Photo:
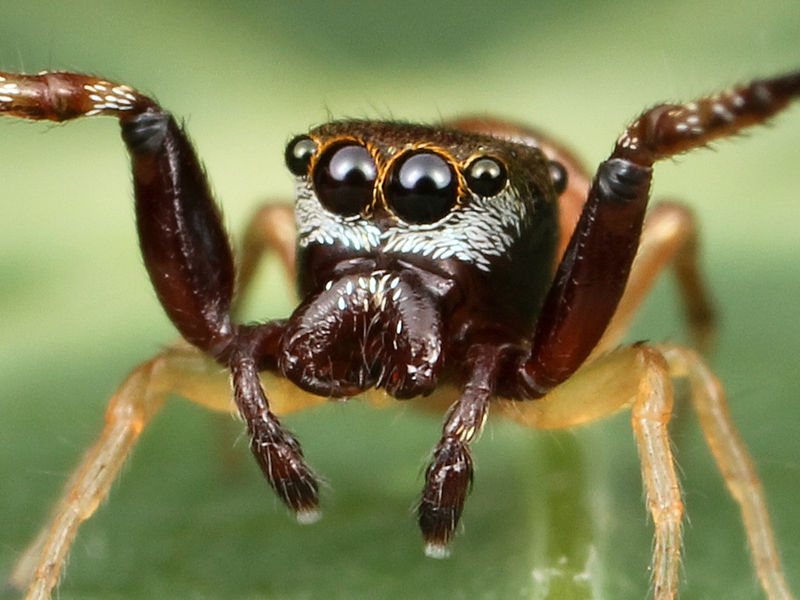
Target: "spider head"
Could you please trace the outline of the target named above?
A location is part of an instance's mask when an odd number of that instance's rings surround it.
[[[446,261],[487,274],[513,260],[520,249],[530,246],[530,237],[555,228],[556,202],[559,182],[554,183],[551,165],[538,149],[487,136],[450,129],[390,122],[340,121],[323,125],[290,141],[286,151],[286,164],[296,178],[298,248],[301,252],[301,293],[303,289],[303,251],[318,245],[338,260],[370,256],[382,265],[396,258],[437,272]]]
[[[289,320],[279,364],[283,373],[302,388],[321,395],[350,396],[370,387],[385,387],[395,398],[430,393],[444,368],[444,349],[454,339],[510,339],[525,335],[532,325],[552,275],[557,238],[557,194],[550,163],[537,148],[489,136],[452,129],[386,122],[344,121],[326,124],[292,140],[286,150],[286,164],[296,178],[296,211],[298,254],[298,287],[302,301]]]
[[[563,188],[550,162],[538,148],[495,137],[448,128],[389,122],[359,121],[336,121],[316,128],[291,140],[286,148],[286,164],[296,179],[296,209],[298,256],[298,291],[303,299],[346,273],[399,272],[414,269],[445,279],[462,312],[486,315],[519,330],[521,324],[532,325],[551,279],[558,240],[557,196]]]

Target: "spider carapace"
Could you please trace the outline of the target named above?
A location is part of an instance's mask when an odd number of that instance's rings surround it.
[[[464,119],[437,126],[367,121],[334,121],[290,140],[284,160],[296,181],[295,207],[271,206],[259,211],[248,230],[235,275],[233,254],[201,166],[182,128],[160,106],[131,87],[80,74],[47,72],[36,75],[0,74],[0,115],[59,121],[100,114],[118,117],[132,162],[138,231],[144,260],[160,302],[184,339],[136,369],[113,397],[103,433],[72,478],[52,521],[19,561],[11,583],[29,590],[29,598],[49,598],[80,522],[92,514],[145,425],[172,391],[215,409],[228,410],[224,383],[208,364],[229,368],[236,407],[246,423],[251,450],[269,483],[303,523],[318,517],[318,483],[297,442],[275,415],[380,388],[395,398],[441,406],[444,395],[426,396],[443,387],[454,390],[439,441],[427,469],[418,513],[427,555],[445,556],[474,474],[469,445],[481,429],[490,408],[538,429],[571,427],[629,407],[655,534],[652,585],[656,599],[677,595],[683,507],[667,430],[672,407],[672,377],[687,377],[704,434],[741,509],[759,579],[769,599],[792,597],[784,578],[758,478],[729,418],[722,389],[697,352],[673,345],[617,345],[658,271],[674,263],[694,340],[702,349],[709,335],[713,314],[696,262],[695,229],[690,212],[676,204],[657,205],[645,219],[653,164],[767,120],[800,94],[800,73],[756,81],[688,103],[655,106],[626,128],[591,181],[569,153],[530,129],[490,119]],[[276,251],[296,280],[301,303],[288,319],[247,325],[235,322],[234,288],[240,299],[264,250]],[[290,381],[289,393],[275,392]]]

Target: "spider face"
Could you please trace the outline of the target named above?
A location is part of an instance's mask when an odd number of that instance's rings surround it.
[[[411,124],[352,121],[326,124],[292,140],[286,150],[287,167],[296,177],[298,244],[303,249],[315,244],[346,247],[357,253],[366,252],[423,257],[438,261],[453,257],[488,273],[495,258],[506,255],[516,242],[528,234],[535,220],[551,219],[557,193],[551,180],[549,163],[537,149],[491,137]]]
[[[443,345],[451,335],[470,338],[486,328],[519,329],[520,318],[529,326],[549,281],[556,241],[556,189],[551,173],[559,173],[538,149],[487,136],[407,124],[352,121],[330,123],[291,140],[286,151],[286,165],[296,177],[296,214],[299,254],[299,288],[304,301],[289,321],[302,324],[290,339],[280,368],[299,385],[316,393],[351,395],[373,386],[385,387],[398,398],[432,391],[443,365]],[[404,315],[406,306],[418,307],[412,318]],[[312,375],[308,365],[321,365]],[[330,323],[321,332],[318,322]]]

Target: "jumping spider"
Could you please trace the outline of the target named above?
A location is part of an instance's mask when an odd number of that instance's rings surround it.
[[[567,428],[629,408],[655,533],[651,582],[656,599],[674,598],[677,594],[683,506],[667,431],[672,408],[672,377],[687,377],[703,432],[741,512],[759,579],[769,599],[789,598],[762,492],[747,452],[731,423],[721,385],[695,351],[672,345],[616,347],[657,273],[668,263],[674,263],[695,342],[702,348],[711,326],[711,309],[696,262],[695,229],[691,214],[678,205],[659,205],[645,217],[653,164],[765,121],[800,94],[800,73],[757,81],[685,104],[655,106],[626,128],[591,182],[571,154],[527,128],[488,119],[463,119],[435,127],[392,122],[338,121],[317,127],[289,142],[284,159],[296,180],[296,206],[272,206],[262,209],[248,231],[236,278],[232,252],[204,174],[187,137],[169,113],[131,87],[80,74],[47,72],[31,76],[0,72],[0,113],[15,117],[59,121],[100,114],[118,117],[132,162],[137,224],[144,261],[160,302],[184,339],[136,368],[111,399],[104,430],[75,473],[52,520],[20,560],[11,581],[34,598],[49,598],[79,525],[98,506],[145,425],[173,392],[217,410],[230,410],[218,364],[230,369],[234,401],[247,426],[251,450],[271,486],[302,523],[318,518],[318,483],[297,442],[275,415],[380,388],[397,400],[425,396],[446,387],[456,395],[436,394],[418,403],[447,409],[443,433],[427,469],[418,514],[428,556],[444,557],[458,522],[473,472],[469,445],[484,424],[489,407],[533,428]],[[301,303],[288,319],[245,325],[233,321],[234,285],[246,291],[259,257],[274,250],[296,280]],[[292,388],[270,400],[279,385]]]

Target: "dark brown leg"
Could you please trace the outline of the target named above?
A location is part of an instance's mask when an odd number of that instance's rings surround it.
[[[257,370],[274,365],[283,322],[274,322],[254,327],[237,327],[231,323],[230,312],[234,286],[234,267],[232,253],[204,173],[189,141],[174,119],[153,101],[130,87],[83,75],[68,73],[43,73],[31,76],[0,73],[6,94],[0,96],[0,113],[22,118],[62,121],[86,116],[105,115],[118,117],[122,128],[122,136],[131,156],[136,204],[137,225],[144,261],[157,294],[165,310],[185,339],[232,369],[234,375],[235,399],[252,437],[251,449],[269,481],[284,502],[294,510],[302,510],[301,520],[307,521],[317,503],[316,484],[298,487],[294,482],[311,480],[311,471],[305,464],[298,444],[268,409]]]
[[[589,359],[600,355],[618,346],[651,288],[667,266],[673,266],[693,346],[704,353],[712,348],[715,329],[714,307],[699,265],[697,227],[692,211],[679,203],[665,202],[657,205],[649,212],[643,229],[637,254],[632,266],[625,289],[613,317]]]
[[[137,227],[146,267],[161,302],[174,324],[189,342],[215,355],[220,354],[231,340],[232,328],[228,315],[233,292],[234,274],[232,253],[204,174],[188,140],[171,115],[165,112],[153,101],[130,87],[83,75],[68,73],[45,73],[31,76],[0,73],[3,80],[16,86],[10,101],[0,102],[0,113],[23,118],[62,121],[86,116],[105,115],[118,117],[122,128],[122,136],[131,156],[136,202]]]
[[[235,398],[240,412],[246,421],[251,442],[250,447],[262,471],[279,496],[294,511],[298,522],[305,524],[312,523],[319,519],[318,502],[318,486],[315,475],[305,463],[301,447],[292,434],[283,429],[275,415],[271,412],[259,380],[255,363],[247,354],[232,360],[233,383]]]
[[[622,133],[610,157],[599,166],[577,227],[570,241],[540,315],[529,356],[520,362],[517,372],[522,396],[539,397],[569,377],[586,359],[598,342],[615,311],[624,289],[637,248],[648,197],[653,162],[706,145],[716,139],[733,135],[745,127],[761,123],[782,109],[800,93],[800,71],[786,76],[763,80],[682,105],[662,105],[649,110]]]
[[[474,346],[468,361],[470,368],[470,376],[459,399],[451,408],[443,429],[443,435],[434,452],[434,457],[426,472],[426,481],[418,511],[420,526],[426,543],[425,552],[429,557],[442,558],[448,555],[448,546],[460,517],[473,474],[473,462],[468,445],[481,430],[488,414],[488,404],[494,393],[495,382],[498,376],[503,349],[490,346]]]

